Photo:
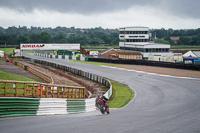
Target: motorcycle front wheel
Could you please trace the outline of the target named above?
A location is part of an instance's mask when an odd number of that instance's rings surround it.
[[[103,106],[104,105],[100,105],[100,112],[103,114],[105,114],[105,110]]]

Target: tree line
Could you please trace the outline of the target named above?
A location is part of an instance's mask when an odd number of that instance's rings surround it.
[[[64,27],[48,28],[34,27],[28,28],[25,26],[21,27],[17,27],[13,26],[14,27],[8,27],[7,29],[0,27],[0,45],[5,45],[5,43],[9,45],[18,45],[21,43],[79,43],[84,46],[85,45],[96,46],[101,44],[106,45],[112,46],[114,45],[118,45],[119,41],[118,36],[118,29],[104,29],[100,27],[97,28],[83,29],[71,27],[69,28]]]
[[[200,45],[200,28],[196,29],[186,29],[182,30],[184,29],[179,30],[167,29],[167,30],[163,28],[161,29],[153,29],[150,31],[152,34],[152,36],[155,40],[155,42],[160,43],[165,43],[175,45]],[[174,41],[169,38],[172,37],[180,37],[178,41]]]
[[[117,29],[104,29],[100,27],[92,28],[81,28],[69,27],[71,28],[63,27],[50,28],[32,27],[28,28],[25,26],[20,27],[11,26],[13,27],[4,28],[0,27],[0,45],[18,45],[21,43],[79,43],[84,46],[97,46],[101,45],[108,46],[118,46],[119,44],[119,30]],[[167,29],[161,28],[163,29],[151,29],[150,32],[152,35],[153,40],[158,43],[166,43],[174,45],[200,45],[200,28],[196,29],[183,29],[179,30]],[[170,39],[171,36],[180,37],[180,39],[176,42]]]

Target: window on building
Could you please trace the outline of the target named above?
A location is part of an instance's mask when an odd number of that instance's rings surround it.
[[[124,31],[120,31],[120,34],[124,34]]]
[[[158,50],[157,48],[155,52],[158,52]]]

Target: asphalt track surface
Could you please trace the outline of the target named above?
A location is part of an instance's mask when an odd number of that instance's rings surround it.
[[[132,72],[125,70],[121,70],[99,66],[92,65],[57,59],[49,59],[26,54],[24,55],[34,58],[41,59],[69,66],[106,77],[128,85],[136,92],[135,98],[126,106],[120,109],[112,109],[110,115],[101,115],[99,111],[87,113],[68,115],[40,116],[26,117],[6,118],[0,119],[0,133],[91,133],[95,132],[100,133],[113,133],[163,133],[200,133],[200,80],[184,79],[165,77],[143,73]]]

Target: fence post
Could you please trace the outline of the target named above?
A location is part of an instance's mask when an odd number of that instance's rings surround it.
[[[17,83],[15,84],[14,82],[15,86],[15,97],[17,97]]]
[[[85,89],[83,89],[83,98],[85,98]]]
[[[6,96],[7,83],[6,81],[5,83],[4,87],[5,85],[4,92],[4,96]]]
[[[81,98],[81,89],[79,89],[79,98]]]
[[[25,83],[24,84],[24,98],[26,95]]]
[[[52,99],[54,96],[54,88],[53,86],[52,93]]]
[[[57,98],[59,98],[60,88],[61,87],[57,87]]]
[[[32,93],[33,98],[34,96],[34,92],[35,94],[34,90],[35,92],[34,84],[33,82]]]
[[[67,98],[69,98],[69,88],[67,88]]]
[[[48,86],[45,86],[45,96],[47,99],[47,92]]]
[[[75,89],[75,100],[77,97],[77,89]]]
[[[63,98],[64,98],[65,89],[67,89],[63,87],[62,99]]]

